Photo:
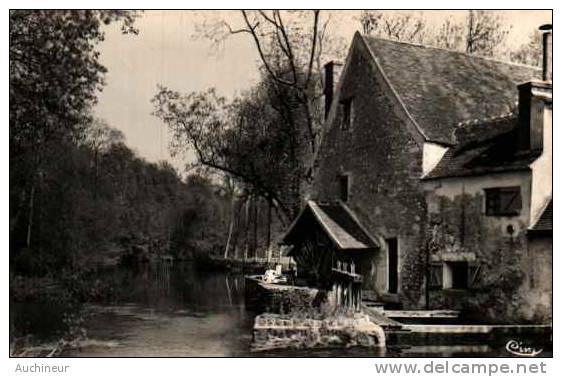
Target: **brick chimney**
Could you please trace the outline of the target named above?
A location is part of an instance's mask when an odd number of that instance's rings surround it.
[[[335,90],[339,76],[341,72],[342,64],[334,61],[330,61],[324,65],[324,87],[325,109],[325,118],[327,118],[334,98]]]
[[[543,32],[543,60],[542,58],[543,66],[543,73],[542,77],[543,81],[552,82],[552,24],[545,24],[538,29]]]
[[[545,123],[551,124],[551,122],[545,122],[545,117],[551,117],[551,111],[546,112],[545,109],[552,106],[552,25],[544,25],[539,28],[543,33],[543,54],[542,81],[529,81],[518,86],[519,92],[519,99],[518,103],[519,111],[519,119],[518,146],[521,151],[541,151],[545,145],[545,141],[550,143],[551,135],[546,134],[553,131],[550,129],[545,129]]]

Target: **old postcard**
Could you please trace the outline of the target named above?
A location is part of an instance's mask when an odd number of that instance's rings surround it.
[[[15,10],[9,10],[9,357],[441,357],[552,357],[553,312],[553,118],[552,10]],[[62,366],[19,363],[17,373],[63,373]]]

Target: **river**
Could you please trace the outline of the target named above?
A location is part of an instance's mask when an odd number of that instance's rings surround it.
[[[427,337],[414,344],[390,344],[385,351],[359,348],[313,350],[288,350],[254,353],[250,352],[251,332],[254,315],[244,307],[244,280],[241,274],[199,271],[190,263],[167,263],[146,264],[133,268],[111,268],[103,270],[101,278],[113,281],[115,285],[114,299],[104,304],[88,304],[83,307],[85,336],[77,348],[67,350],[60,356],[77,357],[227,357],[298,356],[363,357],[386,356],[462,356],[467,357],[508,356],[502,342],[490,342],[473,338],[459,338],[443,342]],[[56,327],[45,308],[41,308],[41,313],[33,317],[34,321],[42,322],[35,328],[40,328],[47,348],[52,345]],[[19,305],[12,308],[12,315],[28,315],[33,306]]]

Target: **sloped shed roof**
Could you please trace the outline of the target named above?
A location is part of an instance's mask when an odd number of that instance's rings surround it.
[[[320,204],[313,201],[308,201],[306,205],[284,236],[282,242],[286,244],[292,244],[302,237],[309,229],[309,221],[311,217],[325,232],[339,250],[357,250],[378,248],[377,244],[368,234],[346,207],[340,204]]]
[[[540,79],[542,71],[538,68],[500,62],[463,53],[364,36],[365,41],[387,78],[406,108],[429,141],[453,144],[452,133],[459,122],[494,117],[512,111],[518,98],[517,85],[532,79]]]
[[[457,129],[459,144],[449,148],[435,168],[430,171],[423,179],[425,180],[452,177],[458,177],[501,172],[527,170],[532,162],[539,156],[541,152],[522,152],[517,149],[517,139],[516,135],[517,117],[513,115],[511,116],[489,120],[481,123],[466,125]]]
[[[553,231],[553,203],[552,198],[548,204],[543,211],[541,215],[533,227],[531,227],[531,230],[536,231]]]

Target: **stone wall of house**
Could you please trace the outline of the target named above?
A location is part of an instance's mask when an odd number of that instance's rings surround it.
[[[430,240],[430,260],[434,263],[453,261],[468,261],[476,273],[469,278],[475,278],[473,284],[467,290],[443,289],[430,289],[429,300],[430,307],[434,309],[459,309],[470,316],[498,322],[513,321],[543,321],[548,310],[539,307],[545,303],[544,297],[538,298],[536,288],[531,287],[532,267],[538,256],[529,249],[527,230],[530,215],[531,181],[529,172],[521,172],[475,177],[452,178],[426,183],[428,207],[428,233]],[[518,216],[485,216],[485,199],[484,188],[520,186],[522,199],[522,210]],[[548,281],[543,272],[539,272],[540,281]],[[537,243],[538,249],[545,250],[544,245]]]
[[[528,290],[527,296],[529,304],[526,308],[529,312],[525,314],[527,318],[531,318],[535,321],[547,322],[552,320],[553,278],[553,252],[552,233],[548,234],[536,235],[529,235],[528,246],[528,263],[524,265],[529,278],[524,289]]]
[[[397,237],[398,241],[399,289],[400,298],[406,307],[419,307],[423,299],[424,259],[425,202],[419,177],[422,173],[422,146],[417,142],[398,111],[400,106],[387,87],[364,45],[359,41],[354,49],[341,89],[340,100],[352,100],[352,123],[349,130],[341,130],[342,109],[339,105],[335,119],[325,131],[317,160],[317,170],[310,198],[322,201],[336,201],[339,197],[337,175],[349,174],[350,188],[347,204],[371,234],[380,239],[384,249],[384,239]],[[365,288],[376,290],[380,295],[387,291],[387,272],[386,249],[372,256],[372,266],[366,277]]]

